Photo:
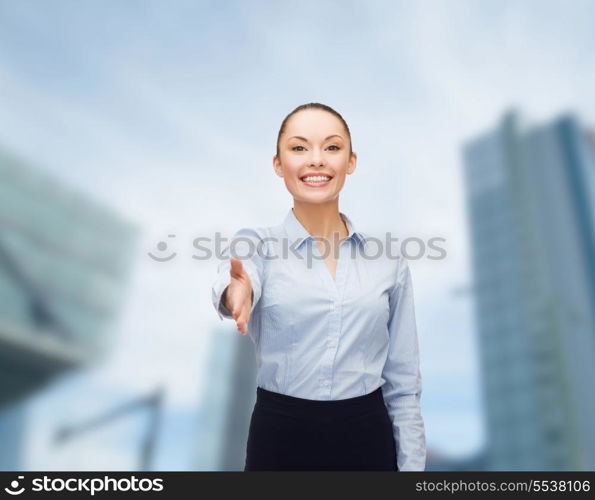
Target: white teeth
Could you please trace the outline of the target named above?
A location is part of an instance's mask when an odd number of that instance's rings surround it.
[[[306,177],[302,179],[306,182],[318,182],[327,181],[331,179],[330,177],[324,176],[309,176],[311,177]]]

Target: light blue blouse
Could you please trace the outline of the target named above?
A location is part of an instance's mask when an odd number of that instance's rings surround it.
[[[230,252],[240,259],[253,284],[254,299],[247,333],[255,345],[257,365],[257,385],[267,390],[301,398],[321,400],[334,400],[366,395],[381,386],[386,406],[392,421],[397,451],[397,465],[400,471],[424,470],[426,458],[425,429],[420,407],[422,381],[419,366],[419,350],[410,270],[406,259],[392,248],[395,253],[390,256],[383,241],[384,252],[378,243],[354,228],[353,223],[344,213],[340,212],[350,234],[340,243],[335,280],[331,275],[314,240],[290,209],[283,222],[279,226],[239,229],[223,251],[224,258],[218,266],[218,275],[212,287],[213,304],[221,319],[233,317],[221,302],[221,296],[230,282]]]

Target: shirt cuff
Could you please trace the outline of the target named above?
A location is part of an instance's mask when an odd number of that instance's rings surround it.
[[[222,301],[222,296],[224,291],[231,281],[231,276],[229,275],[229,271],[225,272],[222,272],[214,283],[212,287],[212,298],[213,304],[221,321],[225,319],[233,319],[231,311],[226,307],[224,305]]]

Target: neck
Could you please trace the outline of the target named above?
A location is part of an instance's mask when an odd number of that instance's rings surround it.
[[[294,214],[311,236],[331,240],[334,232],[339,233],[339,239],[345,239],[348,235],[348,230],[346,224],[343,220],[340,215],[338,204],[338,199],[323,203],[316,204],[310,203],[305,203],[294,199],[294,205],[293,210]]]

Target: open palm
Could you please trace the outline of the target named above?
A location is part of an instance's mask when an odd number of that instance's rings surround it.
[[[246,334],[252,305],[253,295],[252,286],[250,278],[243,266],[241,260],[232,257],[230,260],[231,265],[230,270],[231,281],[224,293],[224,303],[231,313],[236,323],[238,330],[244,335]]]

